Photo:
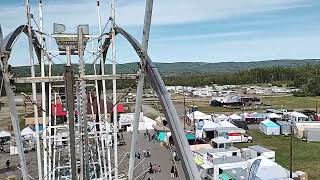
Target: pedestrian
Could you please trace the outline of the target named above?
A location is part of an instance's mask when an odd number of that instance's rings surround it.
[[[152,174],[153,173],[152,166],[153,168],[151,161],[150,163],[149,167],[150,165],[149,169],[149,173]]]
[[[174,167],[172,165],[171,170],[171,178],[174,178],[175,176],[174,174],[175,170],[174,172]]]
[[[174,173],[174,177],[178,177],[178,172],[176,167],[175,166]]]
[[[144,157],[148,156],[147,155],[146,150],[143,150]]]
[[[140,161],[140,154],[139,151],[137,156]]]
[[[121,134],[121,138],[124,139],[123,134],[122,132]]]
[[[11,167],[10,166],[10,161],[8,160],[7,159],[6,163],[5,163],[7,168]]]
[[[151,137],[150,133],[148,133],[149,142],[152,140]]]
[[[158,172],[161,172],[161,168],[159,164],[158,167]]]
[[[150,150],[148,148],[146,153],[147,155],[147,157],[149,157],[151,156]]]
[[[157,167],[155,163],[153,166],[153,172],[156,173],[157,171]]]

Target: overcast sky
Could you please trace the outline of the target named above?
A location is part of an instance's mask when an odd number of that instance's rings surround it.
[[[153,61],[162,62],[193,61],[210,62],[251,61],[275,59],[286,59],[319,58],[320,27],[319,23],[320,17],[320,1],[316,0],[189,0],[154,0],[154,11],[150,38],[149,53]],[[78,24],[90,24],[90,32],[97,33],[97,25],[96,0],[43,0],[44,6],[44,18],[45,32],[52,34],[52,22],[66,23],[68,32],[74,32]],[[116,23],[131,33],[140,41],[142,36],[142,29],[144,14],[145,0],[116,0]],[[0,0],[0,22],[5,35],[19,25],[26,23],[24,0]],[[137,57],[128,43],[119,37],[117,41],[117,60],[121,63],[139,61]],[[21,40],[17,41],[11,60],[12,64],[17,65],[29,64],[26,38],[21,36]],[[103,23],[106,23],[110,14],[110,0],[100,0]],[[38,13],[37,0],[32,0],[32,12],[38,22]]]

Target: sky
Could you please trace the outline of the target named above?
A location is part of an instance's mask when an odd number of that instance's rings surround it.
[[[277,59],[296,59],[319,58],[320,26],[320,1],[315,0],[208,0],[154,0],[154,5],[148,53],[152,60],[158,62],[231,62],[236,61],[241,62]],[[67,26],[67,32],[76,32],[77,24],[90,24],[90,33],[94,34],[98,33],[98,23],[96,7],[96,0],[43,0],[44,6],[44,31],[50,35],[53,31],[53,22],[62,23]],[[141,42],[144,14],[145,0],[116,0],[116,24],[129,32]],[[0,0],[0,22],[4,36],[20,25],[26,23],[24,0]],[[29,61],[27,38],[21,36],[16,43],[10,60],[13,65],[26,65]],[[139,61],[138,57],[128,43],[119,36],[116,41],[117,62],[122,63]],[[110,0],[100,0],[103,27],[107,22],[111,13]],[[37,0],[31,0],[31,9],[35,19],[39,25]],[[47,48],[55,49],[53,40]],[[64,56],[56,63],[63,62]]]

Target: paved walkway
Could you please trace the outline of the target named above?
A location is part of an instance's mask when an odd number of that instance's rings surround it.
[[[135,169],[134,173],[134,177],[140,180],[147,179],[151,177],[155,180],[160,180],[175,179],[170,177],[170,173],[172,165],[172,157],[170,151],[166,147],[161,145],[158,141],[154,140],[153,142],[149,141],[148,137],[144,137],[144,131],[140,131],[139,135],[138,146],[138,150],[141,156],[139,161],[137,157],[135,165],[139,164],[137,168]],[[130,151],[131,137],[131,133],[124,133],[124,137],[127,143],[125,146],[118,146],[119,162],[125,153]],[[148,169],[150,167],[150,163],[160,165],[161,171],[154,174],[149,174]],[[127,172],[128,170],[129,155],[122,163],[120,166],[120,172]],[[177,167],[180,178],[174,178],[177,179],[185,179],[184,174],[182,170],[181,162],[179,161],[175,163],[177,163]],[[147,157],[145,158],[143,154],[143,150],[146,150],[149,149],[151,153],[151,157]],[[151,131],[150,133],[152,134],[155,132]]]

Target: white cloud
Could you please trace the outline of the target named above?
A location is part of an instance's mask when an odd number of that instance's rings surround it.
[[[282,10],[291,8],[295,8],[308,5],[307,0],[249,0],[200,0],[196,1],[192,0],[159,0],[154,2],[154,12],[152,22],[153,25],[161,25],[187,23],[211,20],[230,18],[243,15],[248,15],[256,13],[261,13],[276,10]],[[59,22],[64,23],[74,28],[80,23],[87,23],[93,26],[97,26],[96,4],[94,0],[83,0],[81,1],[73,1],[73,3],[60,1],[54,3],[45,1],[44,12],[45,27],[47,27],[47,31],[52,31],[52,22]],[[143,0],[133,1],[119,1],[116,9],[117,19],[117,23],[124,26],[141,25],[143,24],[145,1]],[[24,6],[7,6],[0,6],[0,22],[5,27],[4,29],[13,27],[26,22],[25,10]],[[110,0],[101,1],[101,11],[103,19],[105,23],[110,15]],[[38,7],[33,4],[32,10],[35,17],[38,17]]]

